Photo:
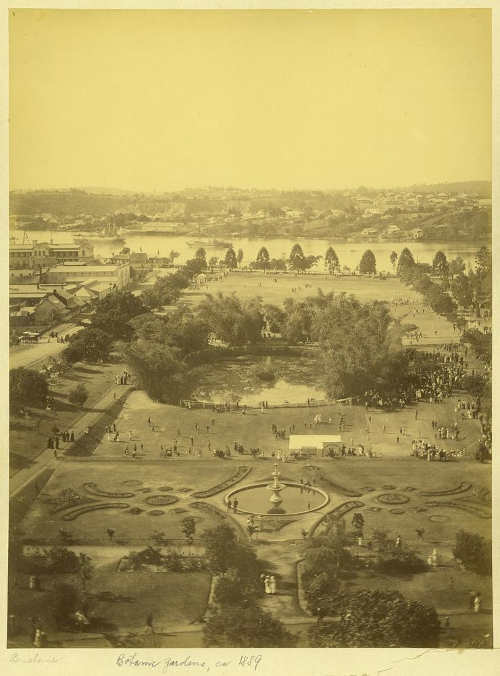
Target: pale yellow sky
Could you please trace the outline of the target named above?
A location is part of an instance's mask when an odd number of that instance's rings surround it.
[[[427,182],[491,178],[491,41],[490,10],[290,11],[101,11],[15,10],[10,17],[11,102],[11,187],[16,188],[100,186],[142,190],[165,190],[204,185],[293,188],[334,188],[360,185],[385,186]]]

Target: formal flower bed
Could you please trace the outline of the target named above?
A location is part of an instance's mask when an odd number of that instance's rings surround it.
[[[327,520],[338,519],[342,518],[346,514],[350,511],[354,509],[358,509],[365,506],[363,502],[359,501],[347,501],[336,507],[332,510],[322,516],[317,522],[313,524],[309,531],[309,537],[312,537],[320,525],[325,523]]]
[[[384,490],[395,490],[396,488],[395,486],[391,485],[383,485],[382,488]]]
[[[377,500],[383,504],[392,505],[397,505],[406,503],[410,500],[408,497],[402,494],[394,493],[385,493],[377,496]]]
[[[217,494],[227,489],[240,481],[248,475],[251,470],[251,468],[247,466],[239,466],[233,474],[226,480],[217,484],[211,488],[204,491],[198,491],[193,493],[192,496],[196,498],[207,498]]]
[[[61,518],[67,521],[74,520],[80,516],[84,514],[89,512],[94,511],[105,509],[126,509],[130,507],[130,505],[126,503],[99,503],[81,507],[65,514]]]
[[[146,511],[137,507],[132,507],[132,508],[128,510],[128,513],[135,515],[138,515]]]
[[[391,509],[389,510],[391,514],[400,515],[405,513],[405,510],[397,509]]]
[[[173,487],[167,486],[162,486],[158,488],[159,491],[168,492],[174,490]]]
[[[144,502],[150,505],[155,506],[163,506],[173,504],[179,499],[172,495],[153,495],[145,498]]]
[[[159,516],[164,514],[165,512],[162,510],[149,510],[151,511],[147,512],[149,515],[154,516]]]
[[[466,504],[454,502],[448,502],[430,501],[425,503],[430,507],[436,507],[440,508],[445,507],[461,510],[467,513],[483,519],[491,519],[491,514],[486,512],[481,509],[469,504]]]
[[[445,522],[449,520],[449,519],[450,518],[445,515],[431,515],[428,517],[430,521],[435,522]]]
[[[461,493],[466,492],[470,490],[472,486],[472,484],[466,482],[462,482],[459,486],[451,489],[438,491],[421,491],[420,494],[427,497],[442,496],[452,495]]]
[[[125,499],[134,497],[135,493],[129,492],[116,492],[106,491],[100,488],[93,482],[87,482],[83,484],[86,491],[92,495],[99,497],[104,497],[121,499]]]

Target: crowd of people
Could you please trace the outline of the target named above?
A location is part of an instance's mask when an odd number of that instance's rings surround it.
[[[458,448],[453,449],[440,447],[435,444],[433,444],[424,439],[414,439],[412,442],[410,455],[422,459],[429,461],[438,461],[445,462],[465,456],[465,450]]]

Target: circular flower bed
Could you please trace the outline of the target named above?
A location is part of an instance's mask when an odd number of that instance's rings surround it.
[[[96,504],[84,506],[67,513],[62,516],[62,519],[68,521],[73,520],[86,513],[93,511],[105,509],[125,509],[130,507],[130,505],[126,503],[100,503]]]
[[[154,516],[159,516],[164,514],[165,512],[162,510],[152,510],[148,512],[149,515]]]
[[[130,513],[134,515],[137,515],[143,513],[145,510],[135,507],[134,507],[127,511]]]
[[[138,486],[142,485],[143,482],[140,480],[134,479],[130,479],[122,482],[123,485],[130,486]]]
[[[154,495],[148,497],[143,501],[148,504],[154,506],[161,506],[173,504],[179,500],[176,497],[171,495]]]
[[[449,518],[445,515],[431,515],[428,517],[430,521],[435,522],[445,522],[449,520]]]
[[[159,491],[163,491],[166,492],[174,490],[173,487],[167,486],[162,486],[158,488]]]
[[[423,507],[416,507],[415,510],[417,512],[427,512],[427,508]]]
[[[400,515],[405,513],[405,510],[397,509],[392,509],[390,510],[389,510],[391,514]]]
[[[360,489],[361,491],[368,492],[372,492],[376,490],[374,487],[368,486]]]
[[[395,486],[391,485],[383,485],[382,488],[384,490],[395,490],[396,488]]]
[[[396,493],[385,493],[377,496],[377,500],[383,504],[391,505],[395,505],[407,503],[410,499],[408,497],[402,494]]]
[[[185,513],[189,510],[179,507],[172,509],[171,511],[176,514],[180,514]]]
[[[151,493],[153,489],[149,487],[147,487],[140,490],[142,491],[140,492],[145,493]]]
[[[135,494],[131,492],[116,492],[106,491],[100,488],[93,482],[87,482],[83,484],[86,491],[92,495],[100,497],[103,497],[123,499],[134,497]]]

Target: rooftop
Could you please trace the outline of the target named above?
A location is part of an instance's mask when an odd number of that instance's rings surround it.
[[[342,443],[342,439],[340,435],[318,435],[311,434],[307,435],[290,435],[289,440],[289,450],[298,450],[304,448],[322,448],[324,444],[333,443]]]

